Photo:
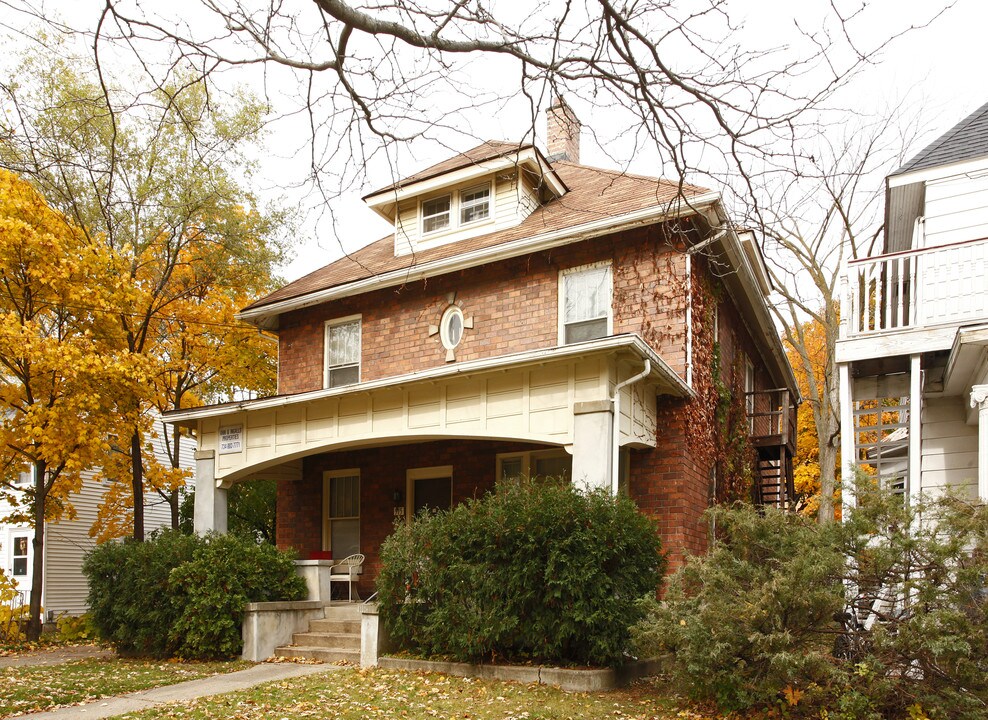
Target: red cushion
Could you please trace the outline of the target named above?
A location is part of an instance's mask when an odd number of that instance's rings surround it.
[[[309,555],[310,560],[333,560],[332,551],[323,551],[312,551]]]

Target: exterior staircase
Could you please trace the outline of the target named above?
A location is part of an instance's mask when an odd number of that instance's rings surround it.
[[[361,643],[361,606],[356,602],[326,607],[325,618],[310,620],[308,632],[293,634],[293,644],[276,648],[275,655],[279,657],[294,657],[330,663],[345,661],[356,665],[360,665]]]

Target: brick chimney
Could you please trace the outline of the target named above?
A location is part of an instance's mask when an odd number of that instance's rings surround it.
[[[579,152],[581,124],[573,111],[562,98],[556,96],[547,111],[547,140],[548,158],[550,162],[558,160],[579,163]]]

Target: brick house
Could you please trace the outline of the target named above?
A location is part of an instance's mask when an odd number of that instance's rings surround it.
[[[363,198],[368,205],[394,225],[395,232],[260,299],[242,311],[241,318],[279,336],[279,391],[275,397],[171,412],[168,420],[196,429],[197,441],[196,530],[226,529],[225,488],[260,477],[278,479],[277,544],[298,549],[302,558],[366,554],[361,592],[368,592],[379,568],[378,549],[393,527],[424,507],[446,507],[491,489],[499,477],[562,474],[583,485],[630,493],[642,510],[657,519],[673,566],[706,548],[709,530],[701,516],[715,495],[724,493],[725,456],[746,447],[759,475],[753,491],[759,501],[785,504],[790,498],[795,382],[765,303],[770,285],[753,236],[735,231],[716,191],[579,165],[579,121],[559,100],[548,112],[548,154],[533,146],[489,141]]]

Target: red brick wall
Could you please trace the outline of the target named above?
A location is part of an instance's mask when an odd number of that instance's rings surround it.
[[[632,451],[630,458],[630,474],[629,493],[643,512],[654,519],[659,525],[663,549],[667,554],[670,573],[679,568],[686,554],[702,554],[707,548],[708,534],[702,515],[708,506],[710,465],[690,451],[687,435],[686,406],[689,400],[660,396],[657,405],[657,447],[653,450]]]
[[[323,387],[323,334],[325,321],[360,313],[362,320],[362,380],[370,380],[446,365],[446,354],[437,335],[429,336],[429,326],[438,324],[449,294],[454,292],[466,318],[474,318],[474,328],[466,330],[455,357],[460,361],[556,346],[558,338],[558,278],[560,270],[606,260],[613,261],[614,333],[640,333],[677,372],[684,370],[685,293],[682,278],[685,266],[683,254],[672,250],[660,235],[662,229],[653,226],[505,261],[337,301],[285,314],[280,321],[279,393],[290,394]]]
[[[412,468],[453,465],[453,502],[458,503],[471,497],[479,497],[494,486],[497,454],[532,449],[527,444],[474,441],[445,441],[323,454],[305,458],[303,465],[303,477],[300,481],[279,483],[277,499],[277,543],[280,548],[295,548],[303,559],[322,547],[322,473],[327,470],[359,468],[361,477],[361,551],[366,555],[365,574],[360,585],[360,594],[373,592],[372,583],[380,568],[379,547],[394,528],[394,492],[399,489],[404,496],[406,485],[406,471]]]

